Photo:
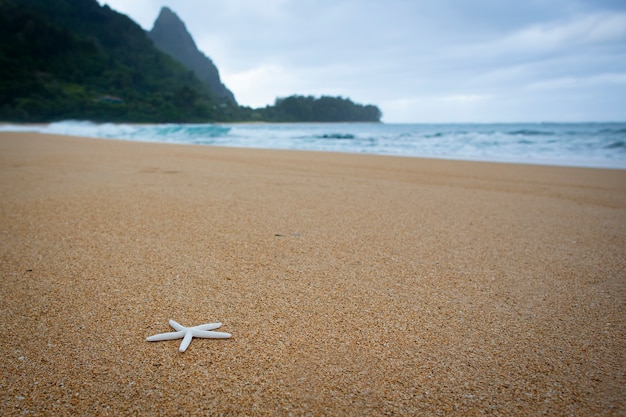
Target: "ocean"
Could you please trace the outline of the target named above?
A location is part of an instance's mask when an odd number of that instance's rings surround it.
[[[351,123],[235,124],[154,124],[146,125],[124,124],[99,124],[81,121],[64,121],[43,125],[0,125],[0,131],[23,131],[137,141],[215,146],[322,151],[479,161],[622,169],[626,169],[626,123],[534,123],[486,124],[407,124]]]

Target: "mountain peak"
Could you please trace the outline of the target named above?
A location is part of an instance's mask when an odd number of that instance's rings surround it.
[[[195,73],[198,78],[210,87],[214,94],[236,104],[234,96],[220,80],[219,72],[212,60],[203,54],[197,47],[192,37],[188,31],[183,21],[168,7],[162,7],[161,11],[148,35],[156,47],[176,60]]]
[[[166,41],[180,48],[192,48],[197,49],[195,44],[184,23],[172,10],[167,7],[163,7],[160,12],[150,32],[150,36],[155,43]]]

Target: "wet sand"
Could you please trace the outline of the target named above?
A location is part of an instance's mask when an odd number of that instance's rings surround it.
[[[154,144],[0,132],[0,414],[5,415],[304,415],[625,415],[626,409],[626,171],[432,160],[412,158]],[[194,339],[185,353],[177,351],[181,341],[145,342],[147,336],[170,331],[169,318],[188,326],[220,321],[231,340]]]

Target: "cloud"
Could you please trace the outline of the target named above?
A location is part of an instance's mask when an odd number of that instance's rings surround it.
[[[525,87],[531,90],[546,91],[551,90],[576,89],[584,89],[600,87],[605,87],[610,88],[611,86],[626,87],[626,72],[622,73],[607,73],[584,77],[564,77],[549,79],[531,83]]]
[[[589,15],[579,15],[569,19],[546,22],[530,25],[497,40],[464,48],[458,51],[459,55],[472,55],[498,57],[498,58],[515,56],[519,59],[528,59],[529,56],[534,57],[544,56],[548,54],[558,54],[579,53],[591,47],[603,46],[624,47],[626,43],[626,13],[613,14],[605,13],[598,13]]]
[[[468,94],[459,93],[443,96],[429,95],[417,96],[395,100],[383,101],[385,111],[391,114],[384,119],[385,122],[404,122],[409,121],[425,123],[445,123],[454,120],[458,122],[470,122],[475,121],[478,116],[485,113],[493,104],[489,102],[498,97],[478,94]],[[496,121],[496,117],[485,120],[483,115],[483,121]]]
[[[276,97],[281,95],[288,96],[297,88],[298,82],[297,78],[290,72],[284,68],[276,65],[264,65],[240,72],[227,74],[223,77],[225,84],[232,87],[239,102],[252,107],[261,107],[273,102]]]
[[[107,5],[112,9],[121,13],[125,14],[146,30],[150,30],[157,17],[160,7],[155,5],[155,0],[135,0],[131,1],[117,0],[103,0],[98,2],[102,5]]]
[[[439,97],[434,99],[445,102],[468,103],[487,100],[491,99],[493,96],[489,95],[479,94],[456,94],[450,95]]]

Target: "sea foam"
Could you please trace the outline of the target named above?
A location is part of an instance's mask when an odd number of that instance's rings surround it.
[[[63,121],[44,125],[0,125],[0,131],[39,132],[43,133],[141,141],[204,145],[341,152],[500,162],[508,162],[626,169],[626,123],[560,123],[520,124],[391,124],[369,123],[263,124],[101,124],[82,121]]]

